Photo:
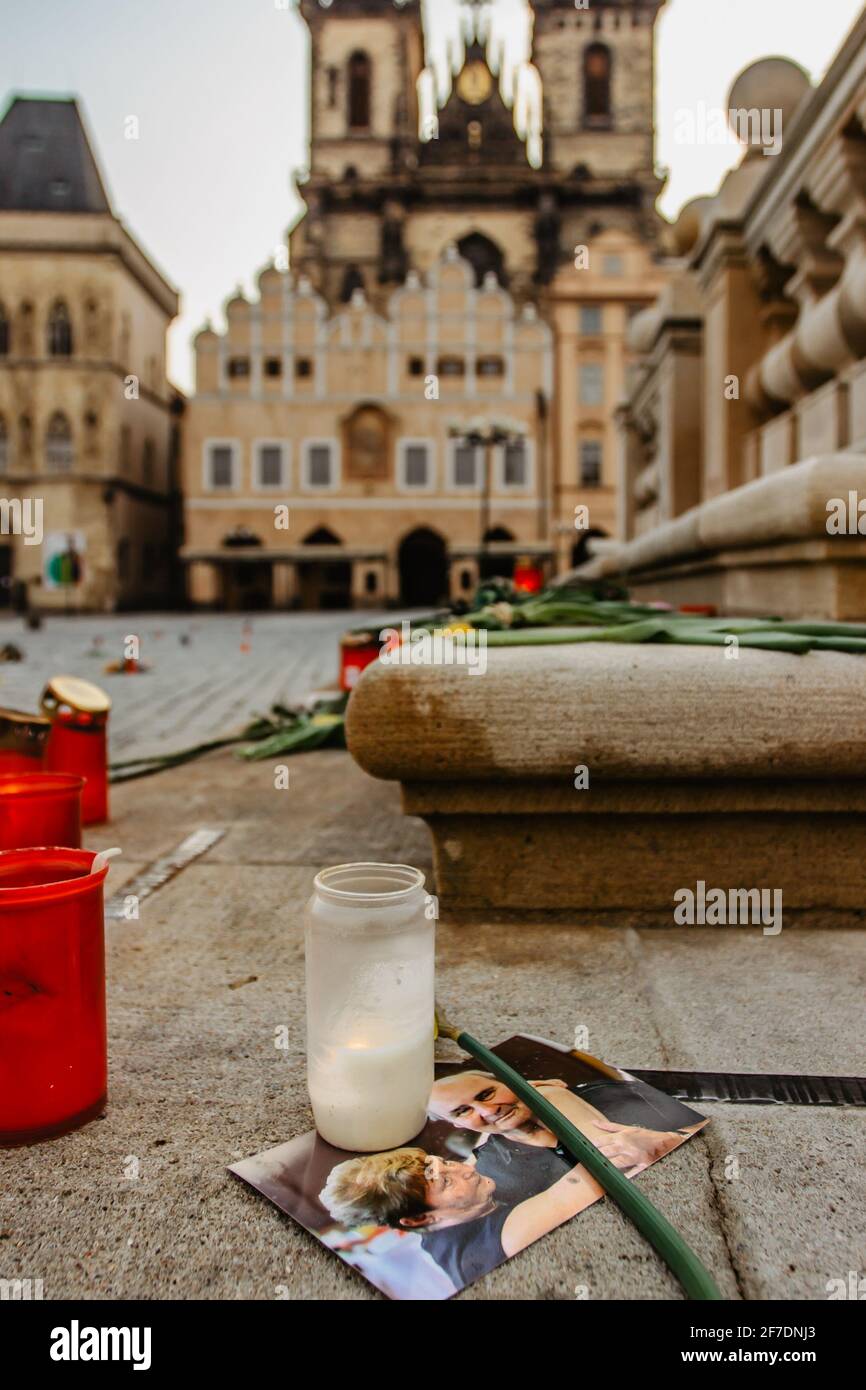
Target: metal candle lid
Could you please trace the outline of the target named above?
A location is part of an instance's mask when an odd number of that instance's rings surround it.
[[[8,752],[16,752],[40,757],[51,729],[51,721],[46,716],[10,709],[0,708],[0,750]]]
[[[43,691],[41,698],[42,708],[51,713],[61,708],[67,708],[77,712],[89,714],[105,714],[111,709],[111,698],[96,685],[77,677],[65,675],[60,675],[50,680]]]

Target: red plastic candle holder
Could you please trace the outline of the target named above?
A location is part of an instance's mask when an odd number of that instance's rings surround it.
[[[46,769],[79,776],[84,779],[82,798],[82,824],[87,825],[101,824],[108,819],[107,726],[107,714],[90,714],[74,711],[60,711],[55,716],[47,747],[44,765]]]
[[[365,640],[359,641],[351,637],[342,639],[340,649],[340,687],[343,692],[353,691],[365,669],[379,658],[381,650],[381,642],[371,636]]]
[[[48,683],[42,696],[42,708],[51,715],[52,726],[45,753],[44,770],[82,776],[86,781],[82,797],[82,822],[84,826],[104,823],[108,818],[108,716],[111,701],[99,688],[76,677],[60,676]]]
[[[0,853],[0,1146],[27,1144],[68,1132],[100,1114],[106,1102],[107,1080],[103,885],[109,866],[92,873],[93,851],[59,848],[29,848]]]
[[[81,804],[84,779],[67,774],[34,772],[18,774],[0,774],[0,851],[36,846],[61,846],[69,848],[81,848]]]

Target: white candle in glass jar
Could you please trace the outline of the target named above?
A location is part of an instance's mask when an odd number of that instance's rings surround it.
[[[321,1136],[336,1147],[359,1152],[374,1152],[401,1146],[418,1134],[424,1124],[433,1077],[434,965],[434,919],[428,908],[422,873],[407,866],[349,865],[325,871],[316,878],[316,890],[308,906],[306,938],[308,1087],[316,1125]]]
[[[324,1139],[339,1148],[355,1151],[376,1152],[400,1146],[418,1133],[426,1122],[426,1107],[433,1080],[433,1026],[413,1036],[399,1037],[387,1043],[356,1040],[324,1052],[308,1070],[308,1086],[317,1130]]]

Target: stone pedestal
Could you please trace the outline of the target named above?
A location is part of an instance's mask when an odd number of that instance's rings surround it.
[[[364,675],[349,704],[349,749],[366,772],[403,783],[404,810],[425,820],[433,835],[438,892],[447,910],[568,911],[574,920],[618,925],[639,923],[674,926],[675,894],[703,882],[708,889],[781,891],[784,925],[854,925],[866,920],[861,878],[866,846],[866,660],[833,652],[800,656],[741,649],[736,660],[718,648],[599,644],[489,649],[487,673],[473,676],[463,667],[373,667]]]

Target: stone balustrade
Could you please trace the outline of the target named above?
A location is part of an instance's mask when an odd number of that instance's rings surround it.
[[[623,578],[637,599],[669,598],[677,602],[714,604],[721,613],[854,620],[866,613],[866,471],[862,456],[850,453],[807,460],[711,499],[590,560],[578,573],[587,578]],[[846,527],[839,528],[836,503],[842,503]],[[856,500],[863,496],[863,514],[856,511]]]
[[[654,567],[658,597],[697,597],[692,588],[661,572],[682,560],[682,551],[666,548],[691,533],[693,523],[672,530],[675,520],[740,487],[810,459],[844,456],[843,474],[866,499],[866,12],[859,18],[820,86],[813,89],[797,66],[775,59],[753,65],[734,83],[730,108],[768,106],[784,114],[780,151],[771,158],[755,146],[725,179],[717,195],[688,205],[673,232],[680,259],[669,287],[632,325],[631,344],[643,363],[631,397],[619,410],[624,571]],[[820,575],[822,563],[836,566],[840,550],[830,547],[823,561],[811,545],[807,567],[785,596],[776,552],[770,564],[750,566],[751,581],[736,584],[721,577],[726,561],[713,562],[704,533],[714,512],[698,514],[699,547],[707,559],[705,599],[739,590],[742,611],[806,612],[862,617],[866,606],[849,609],[855,588],[859,604],[866,588]],[[724,545],[743,559],[745,534],[729,536]],[[820,541],[810,532],[786,541]],[[746,522],[747,501],[734,512]]]

